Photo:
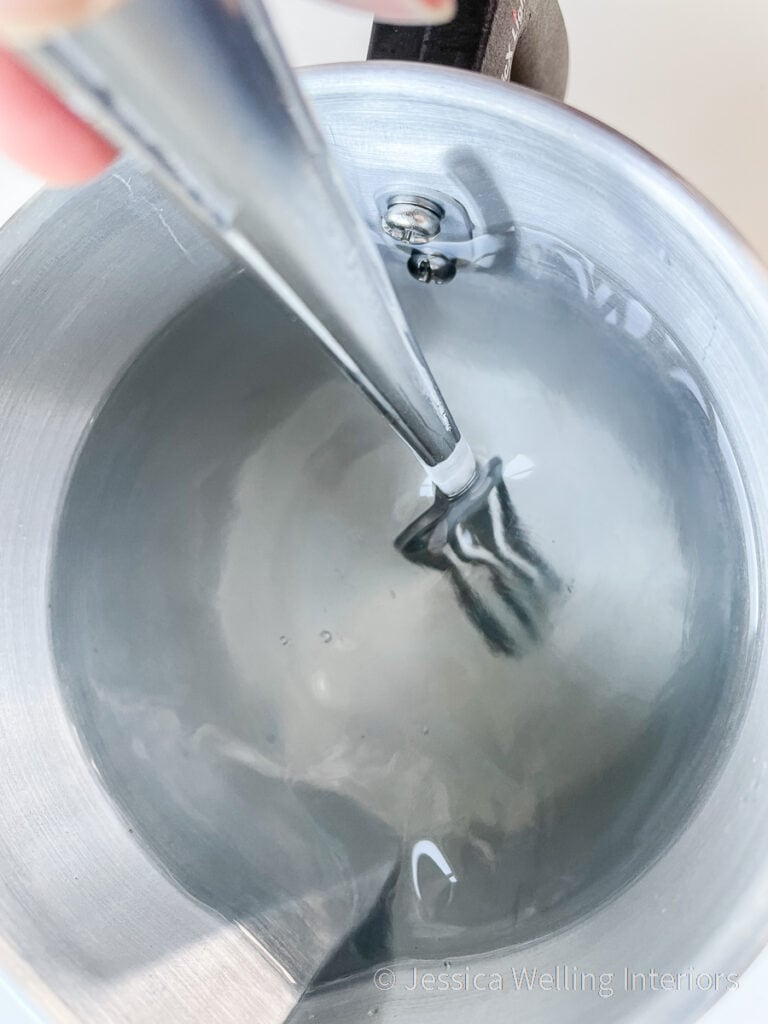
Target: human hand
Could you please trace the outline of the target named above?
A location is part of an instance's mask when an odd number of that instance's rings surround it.
[[[12,51],[0,47],[0,149],[16,162],[55,185],[69,185],[85,180],[103,171],[116,157],[113,145],[79,119],[43,84],[28,71]],[[0,0],[0,38],[9,43],[17,43],[51,29],[68,25],[99,14],[116,0]],[[384,22],[423,24],[444,23],[454,15],[456,0],[334,0],[344,6],[371,11]]]

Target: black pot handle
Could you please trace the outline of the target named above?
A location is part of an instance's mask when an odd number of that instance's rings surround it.
[[[564,97],[568,77],[569,55],[566,29],[557,0],[459,0],[457,16],[452,23],[437,27],[414,27],[375,23],[370,42],[368,59],[406,60],[432,63],[471,70],[530,87],[560,99]]]

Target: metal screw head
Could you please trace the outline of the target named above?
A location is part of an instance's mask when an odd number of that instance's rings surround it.
[[[441,284],[450,282],[456,275],[457,270],[456,261],[439,254],[431,254],[415,251],[411,255],[408,262],[408,269],[412,277],[419,282]]]
[[[418,196],[398,196],[389,199],[387,210],[382,219],[382,230],[396,241],[417,245],[423,245],[433,240],[439,233],[444,212],[440,206],[432,201]]]

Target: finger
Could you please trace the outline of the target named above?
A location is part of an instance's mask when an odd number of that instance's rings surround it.
[[[16,42],[23,41],[49,29],[72,24],[96,15],[112,5],[116,0],[0,0],[0,34],[4,39]]]
[[[3,36],[17,40],[34,35],[49,28],[73,23],[96,15],[118,0],[0,0],[0,32]],[[382,21],[395,23],[438,24],[450,21],[456,13],[456,0],[338,0],[341,4],[373,12]]]
[[[429,25],[446,23],[456,15],[456,0],[336,0],[343,5],[373,12],[379,21],[391,23]]]
[[[66,107],[11,54],[0,49],[0,149],[16,162],[55,185],[68,185],[83,181],[103,171],[117,157],[114,147],[78,118]]]

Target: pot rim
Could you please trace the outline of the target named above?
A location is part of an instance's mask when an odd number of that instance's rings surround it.
[[[614,173],[629,177],[658,205],[677,220],[683,219],[695,242],[721,265],[723,275],[738,283],[741,299],[755,318],[768,325],[768,274],[750,246],[714,207],[676,173],[639,146],[594,119],[552,99],[525,89],[484,79],[474,73],[410,64],[379,62],[368,64],[329,65],[302,71],[302,81],[322,114],[323,103],[348,101],[350,95],[373,94],[382,100],[402,103],[407,91],[417,89],[420,102],[428,102],[454,117],[457,106],[469,113],[485,114],[499,120],[538,125],[545,121],[548,129],[575,144],[592,146],[599,160],[610,165]],[[654,929],[673,931],[678,922],[665,920],[666,908],[658,905],[659,881],[672,852],[668,850],[637,884],[569,929],[587,941],[610,947],[617,929],[633,913],[651,935]],[[703,948],[716,948],[723,961],[747,966],[761,950],[767,915],[760,907],[760,895],[768,891],[768,857],[752,870],[751,901],[735,900],[719,924],[718,941],[708,939]],[[0,278],[54,216],[81,190],[38,196],[19,211],[0,231]],[[701,993],[682,1004],[656,1000],[632,1010],[631,1020],[675,1021],[694,1020],[708,1008],[713,996]],[[5,588],[32,579],[31,598],[43,601],[40,585],[50,557],[50,538],[33,534],[30,540],[16,543],[38,545],[31,556],[36,566],[22,575],[18,564],[2,563]],[[718,821],[712,802],[714,790],[723,786],[737,792],[725,777],[718,780],[695,817],[705,831]],[[679,856],[685,843],[688,860],[695,856],[696,842],[689,832],[672,846]],[[28,638],[14,638],[22,655],[26,644],[40,641],[39,616],[35,611],[36,625]],[[114,192],[117,169],[91,188]],[[32,487],[19,492],[18,503],[42,500]],[[197,233],[173,214],[174,231]],[[546,941],[537,945],[546,964],[548,954]],[[13,663],[5,671],[23,676],[20,666]],[[11,536],[0,529],[0,549]],[[472,959],[491,963],[499,954]],[[414,1004],[414,1012],[427,1011],[426,1003]],[[9,498],[0,487],[0,505]],[[100,806],[108,799],[102,792]],[[762,811],[768,819],[768,805]]]

